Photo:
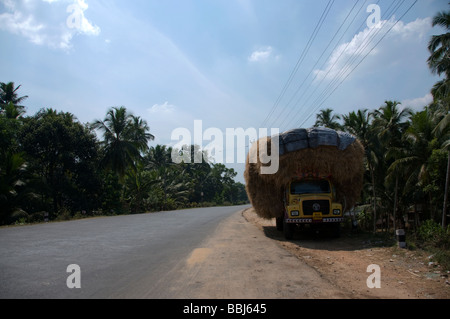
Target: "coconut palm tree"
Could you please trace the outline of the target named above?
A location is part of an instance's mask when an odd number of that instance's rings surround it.
[[[443,73],[448,77],[450,74],[450,55],[450,31],[440,35],[436,35],[432,36],[430,42],[429,40],[428,49],[431,54],[427,61],[429,66],[433,73],[440,75]],[[447,30],[450,30],[450,11],[445,12],[443,11],[437,14],[433,17],[432,24],[433,27],[440,26]]]
[[[4,105],[3,109],[4,115],[5,113],[6,118],[11,119],[17,119],[21,117],[25,112],[22,108],[14,104],[12,103],[14,102],[9,102],[8,104]]]
[[[188,196],[193,184],[186,174],[186,171],[180,167],[174,166],[165,166],[151,172],[157,181],[157,185],[159,189],[158,200],[159,210],[164,211],[168,209],[173,209],[172,205],[181,205],[188,201]]]
[[[441,110],[446,110],[442,114],[440,121],[433,131],[442,142],[443,136],[442,148],[448,151],[448,160],[444,199],[442,218],[442,227],[445,227],[446,223],[447,200],[450,175],[450,143],[448,139],[449,118],[448,109],[448,105],[450,101],[450,31],[450,11],[442,11],[435,15],[432,22],[432,26],[442,26],[447,32],[443,34],[432,36],[429,42],[428,49],[430,52],[430,56],[428,59],[428,64],[431,70],[435,74],[440,75],[444,74],[445,78],[437,82],[433,87],[431,91],[435,101],[441,104],[446,104],[446,108],[441,108]]]
[[[401,171],[407,178],[403,188],[404,192],[417,188],[417,186],[422,187],[429,183],[429,159],[433,150],[433,145],[432,141],[434,137],[433,131],[435,127],[432,113],[427,106],[423,111],[414,113],[410,116],[411,123],[403,135],[402,142],[399,147],[392,147],[390,151],[395,153],[395,159],[389,167],[388,173]]]
[[[22,153],[7,153],[0,164],[0,224],[6,221],[6,219],[11,212],[19,206],[16,199],[19,195],[18,189],[25,184],[24,177],[24,172],[26,168],[26,162]]]
[[[124,196],[129,203],[131,211],[134,213],[142,213],[146,211],[145,203],[153,186],[159,182],[159,180],[155,179],[152,175],[150,171],[145,170],[143,162],[139,162],[136,166],[137,170],[128,170],[126,173],[125,185],[126,187]]]
[[[341,125],[336,121],[341,119],[341,117],[340,116],[336,114],[332,114],[333,110],[329,108],[326,109],[324,109],[320,110],[320,113],[316,115],[316,121],[314,125],[316,127],[321,126],[337,130],[341,129]]]
[[[397,101],[385,101],[385,105],[381,106],[379,109],[374,111],[374,125],[378,131],[378,136],[384,141],[386,145],[391,146],[396,146],[399,142],[403,132],[407,125],[407,121],[405,121],[412,111],[407,107],[400,111],[398,107],[401,103]]]
[[[391,149],[400,147],[402,135],[408,126],[407,117],[412,112],[408,107],[400,111],[398,107],[401,103],[397,101],[385,101],[385,105],[381,106],[379,109],[374,111],[374,119],[373,124],[378,136],[385,147],[384,156],[386,160],[392,160],[392,156],[393,152],[390,152]],[[398,182],[400,171],[396,169],[386,176],[385,181],[387,181],[391,178],[395,180],[394,193],[394,221],[395,223],[398,198]]]
[[[15,87],[14,82],[5,83],[1,82],[0,83],[0,109],[4,109],[10,102],[14,104],[19,109],[24,109],[24,107],[18,104],[22,102],[29,97],[27,96],[18,97],[17,91],[18,91],[21,86],[21,85]]]
[[[97,120],[92,124],[92,128],[103,131],[103,146],[104,155],[101,164],[104,168],[110,169],[116,173],[122,180],[129,168],[136,170],[136,161],[141,160],[141,152],[146,150],[148,147],[147,143],[155,137],[148,133],[149,128],[146,122],[139,118],[127,112],[126,107],[114,107],[108,111],[104,121]]]
[[[364,147],[368,146],[369,136],[369,132],[372,115],[367,109],[360,109],[356,112],[352,111],[347,115],[343,115],[344,122],[343,127],[346,131],[356,136],[362,142]]]
[[[450,80],[447,79],[449,78],[443,78],[445,79],[439,81],[434,84],[431,90],[431,92],[432,96],[436,99],[441,99],[450,95]]]
[[[448,103],[446,108],[442,103],[438,103],[438,109],[435,113],[436,118],[438,121],[438,123],[434,129],[433,132],[441,144],[441,148],[447,151],[447,164],[446,179],[444,191],[444,198],[442,218],[442,227],[445,227],[446,223],[447,204],[448,200],[448,194],[450,178],[450,114],[448,111]]]
[[[365,150],[366,163],[370,174],[372,188],[373,208],[373,227],[375,232],[376,222],[376,198],[375,168],[378,161],[377,156],[375,151],[376,147],[375,138],[376,134],[374,132],[372,124],[373,114],[366,109],[360,109],[356,112],[353,111],[343,117],[344,122],[343,126],[344,130],[356,136],[362,144]]]
[[[152,169],[159,169],[159,168],[168,166],[174,164],[171,158],[172,148],[164,145],[159,145],[159,144],[154,147],[151,147],[148,152],[145,159],[146,160],[147,168]]]
[[[131,114],[129,122],[125,134],[129,140],[133,141],[136,145],[140,152],[144,152],[148,150],[148,142],[155,139],[154,135],[149,133],[150,128],[147,122],[138,116],[135,116]]]
[[[440,76],[444,73],[445,78],[436,83],[433,87],[431,91],[434,97],[437,98],[447,97],[450,90],[450,32],[445,32],[447,33],[432,36],[427,48],[430,52],[430,56],[427,61],[432,72]],[[432,22],[432,26],[440,26],[447,30],[450,30],[450,11],[445,12],[443,11],[435,15]]]

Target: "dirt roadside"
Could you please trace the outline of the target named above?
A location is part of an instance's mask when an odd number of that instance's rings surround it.
[[[319,275],[343,293],[344,298],[372,298],[401,299],[450,299],[450,280],[448,272],[442,272],[438,264],[429,264],[428,256],[423,252],[418,250],[412,251],[395,247],[377,247],[372,243],[364,241],[361,237],[344,234],[339,239],[322,237],[315,238],[311,236],[299,234],[290,241],[285,240],[283,234],[275,229],[275,220],[265,220],[258,217],[252,208],[245,210],[242,214],[246,221],[254,225],[266,236],[297,258],[301,260],[306,264],[316,270]],[[372,264],[380,265],[381,281],[381,288],[367,288],[367,279],[372,273],[367,271],[367,267]]]
[[[344,293],[327,280],[321,278],[321,274],[288,251],[279,246],[277,241],[265,236],[263,232],[245,219],[241,211],[219,224],[213,235],[207,239],[198,247],[191,252],[186,260],[180,261],[179,266],[165,275],[171,280],[161,279],[161,298],[193,299],[306,299],[321,298],[325,299],[342,298],[350,298],[348,294]]]

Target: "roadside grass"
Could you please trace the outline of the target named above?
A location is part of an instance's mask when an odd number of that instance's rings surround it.
[[[450,271],[450,225],[445,230],[437,223],[431,220],[427,220],[419,227],[415,230],[406,231],[406,247],[405,251],[415,251],[419,250],[425,253],[428,257],[428,261],[439,264],[444,271]],[[348,225],[344,226],[342,234],[349,237],[357,238],[362,241],[365,246],[376,247],[394,247],[398,246],[398,240],[392,229],[388,232],[379,230],[376,232],[359,229],[356,231],[352,230]]]

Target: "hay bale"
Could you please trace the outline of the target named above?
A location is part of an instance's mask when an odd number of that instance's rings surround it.
[[[284,212],[283,199],[283,187],[292,180],[310,175],[329,178],[336,188],[336,199],[348,210],[355,205],[361,193],[363,181],[363,167],[364,149],[360,142],[352,135],[345,133],[323,128],[315,128],[311,129],[298,129],[279,134],[279,168],[276,174],[261,174],[261,168],[264,164],[260,160],[259,153],[258,143],[254,143],[247,157],[246,168],[244,173],[247,194],[255,210],[260,217],[268,219],[282,216]],[[267,138],[267,153],[271,151],[270,144],[271,138]],[[252,155],[256,162],[251,161]]]

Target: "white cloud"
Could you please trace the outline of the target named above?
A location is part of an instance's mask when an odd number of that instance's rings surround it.
[[[6,13],[0,14],[0,24],[5,29],[13,33],[18,34],[27,38],[33,43],[38,44],[42,44],[44,40],[41,31],[46,28],[44,25],[36,22],[32,16],[25,16],[19,12],[14,12],[12,13]]]
[[[267,46],[269,47],[262,48],[253,52],[249,57],[248,60],[251,62],[260,62],[267,61],[272,54],[273,53],[273,49],[271,46]]]
[[[324,69],[316,70],[314,72],[318,80],[331,80],[337,78],[342,79],[346,77],[365,56],[380,56],[385,52],[395,47],[397,49],[397,55],[393,54],[388,55],[391,62],[395,56],[401,57],[400,51],[405,49],[410,43],[418,43],[427,33],[431,28],[431,18],[418,19],[406,24],[401,20],[396,24],[395,16],[393,19],[380,21],[382,28],[367,28],[355,35],[350,42],[339,45],[331,55]],[[383,40],[382,38],[390,28],[392,28]],[[375,45],[381,40],[381,41],[376,47]]]
[[[427,31],[432,28],[432,17],[428,17],[423,19],[419,18],[407,24],[406,25],[403,21],[399,21],[393,28],[391,32],[394,36],[396,35],[400,36],[404,39],[415,39],[416,41],[422,38],[427,35]]]
[[[403,107],[408,107],[414,110],[422,110],[423,108],[424,107],[428,105],[433,101],[433,97],[431,93],[427,93],[424,97],[421,97],[412,99],[408,99],[401,102]]]
[[[31,42],[38,45],[46,45],[50,47],[66,50],[71,48],[71,41],[74,35],[79,34],[96,36],[100,34],[100,28],[94,25],[85,17],[84,12],[88,9],[88,5],[85,0],[20,0],[16,1],[8,0],[0,0],[3,4],[6,10],[0,14],[0,28],[9,32],[26,38]]]
[[[161,114],[169,114],[174,112],[175,110],[175,106],[171,104],[170,104],[166,101],[165,103],[161,104],[154,104],[150,109],[149,107],[148,112],[152,114],[156,113]]]

